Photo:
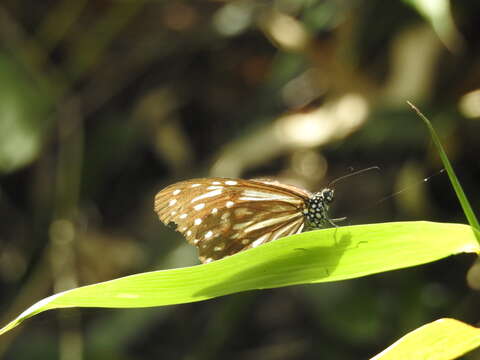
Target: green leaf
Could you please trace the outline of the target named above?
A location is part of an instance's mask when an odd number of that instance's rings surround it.
[[[407,100],[407,103],[419,116],[425,123],[429,131],[433,141],[448,175],[452,185],[466,217],[470,225],[476,230],[480,230],[480,226],[471,206],[463,190],[444,149],[437,134],[431,123],[423,113],[414,105]],[[480,232],[475,231],[479,244],[480,242]]]
[[[427,324],[409,333],[400,339],[376,356],[370,360],[381,360],[400,359],[404,360],[413,359],[436,360],[448,360],[457,358],[479,346],[480,346],[480,329],[474,327],[454,319],[444,318]]]
[[[427,222],[398,222],[351,226],[313,231],[287,237],[212,263],[183,268],[143,273],[70,290],[51,296],[36,303],[1,330],[0,334],[10,330],[27,318],[50,309],[72,307],[99,307],[124,308],[161,306],[199,301],[247,290],[273,288],[298,284],[338,281],[431,262],[455,254],[467,252],[480,252],[479,246],[470,227],[465,225]]]
[[[414,105],[407,100],[407,103],[418,115],[425,123],[429,131],[433,141],[436,147],[442,162],[447,172],[449,178],[466,217],[474,232],[478,243],[480,244],[480,226],[471,206],[463,190],[444,149],[436,132],[431,123],[425,115]],[[467,282],[471,288],[479,290],[480,288],[480,258],[477,258],[473,266],[469,270],[467,276]]]

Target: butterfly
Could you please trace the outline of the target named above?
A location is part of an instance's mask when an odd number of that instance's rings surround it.
[[[268,242],[283,237],[301,232],[306,226],[310,228],[319,228],[329,224],[336,226],[328,216],[329,204],[334,200],[334,190],[328,187],[316,193],[311,193],[304,189],[270,180],[248,180],[224,178],[198,178],[179,182],[166,187],[155,196],[154,209],[163,223],[184,235],[187,241],[198,248],[200,262],[207,263]]]

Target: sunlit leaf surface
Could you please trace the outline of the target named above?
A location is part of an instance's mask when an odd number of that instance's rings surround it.
[[[454,319],[445,318],[447,319],[441,319],[425,325],[411,332],[403,337],[372,359],[373,360],[389,360],[400,359],[407,360],[411,359],[438,360],[444,360],[455,359],[464,354],[472,350],[480,345],[480,329],[474,327]]]
[[[249,290],[271,288],[299,284],[338,281],[430,262],[458,253],[479,252],[478,245],[470,227],[465,225],[425,222],[398,222],[335,228],[308,232],[284,238],[212,263],[184,268],[148,272],[74,289],[51,296],[38,302],[1,330],[0,334],[9,330],[27,318],[49,309],[72,307],[93,307],[126,308],[160,306],[200,301],[220,296]]]

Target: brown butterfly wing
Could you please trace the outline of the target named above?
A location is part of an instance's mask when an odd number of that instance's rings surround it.
[[[207,262],[219,259],[251,247],[255,247],[266,242],[299,232],[303,229],[304,223],[303,211],[310,192],[292,186],[269,181],[231,179],[221,178],[203,178],[184,181],[168,186],[157,194],[155,200],[155,210],[162,222],[183,234],[190,243],[198,247],[200,261]]]

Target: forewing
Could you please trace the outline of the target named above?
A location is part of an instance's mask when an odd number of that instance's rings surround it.
[[[155,210],[162,222],[183,234],[188,241],[199,248],[199,257],[202,262],[210,262],[249,248],[292,234],[300,232],[304,225],[303,211],[309,193],[301,189],[288,185],[252,180],[227,179],[223,178],[207,178],[184,181],[171,185],[159,192],[155,199]]]

